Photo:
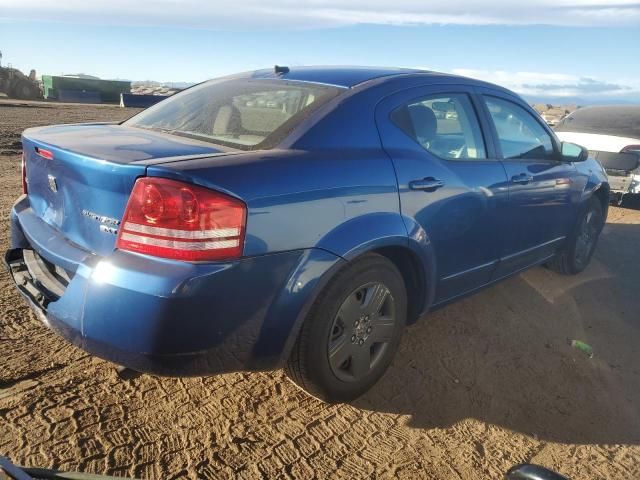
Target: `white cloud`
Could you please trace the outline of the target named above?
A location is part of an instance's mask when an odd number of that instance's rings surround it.
[[[454,2],[447,0],[305,0],[249,0],[232,2],[219,0],[206,1],[202,0],[68,0],[64,1],[42,0],[0,0],[0,18],[124,25],[167,25],[197,28],[301,28],[363,24],[395,24],[406,25],[445,24],[484,25],[488,24],[519,25],[537,24],[582,26],[625,25],[631,26],[640,25],[640,4],[635,0],[618,0],[608,4],[603,0],[531,0],[524,2],[509,0],[465,0]]]
[[[614,82],[596,78],[557,73],[523,72],[514,72],[498,70],[493,71],[458,68],[450,72],[455,74],[475,78],[497,84],[514,91],[526,97],[574,98],[595,99],[602,100],[609,99],[613,102],[617,99],[640,99],[640,81],[633,79],[619,79]]]

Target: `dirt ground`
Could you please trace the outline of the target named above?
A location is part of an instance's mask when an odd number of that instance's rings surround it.
[[[36,320],[14,289],[6,273],[0,273],[0,453],[23,465],[150,478],[370,478],[499,479],[512,464],[528,461],[556,469],[574,480],[640,478],[640,210],[612,208],[593,262],[585,273],[569,279],[539,267],[434,313],[407,330],[395,362],[377,386],[352,405],[329,406],[309,397],[289,383],[281,372],[225,375],[210,378],[172,379],[145,376],[126,382],[118,379],[112,364],[89,356],[59,338]],[[1,249],[8,248],[8,211],[20,188],[20,133],[25,127],[53,123],[124,119],[134,112],[116,107],[38,104],[16,107],[0,102],[0,168]],[[567,339],[581,339],[593,346],[593,359],[568,345]]]

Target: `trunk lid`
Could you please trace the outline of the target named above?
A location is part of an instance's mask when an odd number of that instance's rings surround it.
[[[187,158],[222,154],[222,150],[208,143],[156,132],[110,124],[85,124],[36,128],[27,130],[23,133],[23,146],[30,204],[35,213],[47,223],[62,233],[72,242],[87,250],[105,256],[114,250],[117,229],[136,179],[145,175],[148,164],[160,163]]]

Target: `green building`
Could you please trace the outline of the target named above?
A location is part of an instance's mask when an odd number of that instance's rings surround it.
[[[43,75],[42,79],[44,90],[44,98],[49,99],[55,99],[60,101],[69,102],[108,103],[120,103],[120,93],[129,93],[131,89],[131,82],[127,81],[105,80],[94,77],[81,75],[77,76],[55,76]]]

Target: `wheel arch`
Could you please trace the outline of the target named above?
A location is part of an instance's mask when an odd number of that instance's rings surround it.
[[[425,309],[425,303],[427,302],[426,273],[423,268],[420,268],[420,261],[417,255],[406,246],[388,246],[372,250],[369,252],[378,254],[384,257],[394,264],[401,274],[405,284],[407,296],[407,324],[413,324],[418,320]]]
[[[341,225],[320,240],[315,248],[308,250],[313,257],[319,257],[313,262],[318,264],[325,263],[319,275],[313,275],[308,262],[312,259],[303,259],[298,269],[288,283],[297,284],[299,275],[311,275],[315,277],[309,290],[301,300],[287,338],[280,354],[279,364],[283,363],[289,356],[298,335],[308,313],[320,294],[337,274],[357,259],[367,254],[374,253],[384,256],[398,268],[407,286],[408,302],[407,324],[413,323],[428,310],[435,296],[435,284],[436,274],[433,248],[426,233],[416,224],[407,223],[409,229],[405,224],[408,220],[396,213],[376,213],[355,218]],[[277,307],[278,315],[283,312]],[[325,256],[329,257],[318,261]]]
[[[601,176],[591,173],[588,178],[581,193],[577,211],[581,212],[592,198],[596,198],[599,202],[601,206],[604,219],[606,222],[610,200],[610,187],[606,179],[601,178]]]
[[[600,201],[602,208],[603,216],[606,221],[608,212],[610,197],[610,188],[608,184],[604,183],[600,183],[595,189],[592,194],[596,198]]]
[[[402,275],[407,289],[408,301],[408,314],[407,323],[414,323],[430,306],[435,296],[436,274],[435,257],[432,244],[423,228],[412,219],[396,213],[376,213],[356,218],[342,225],[319,242],[318,246],[338,255],[350,262],[370,253],[375,253],[385,257],[396,266]]]

